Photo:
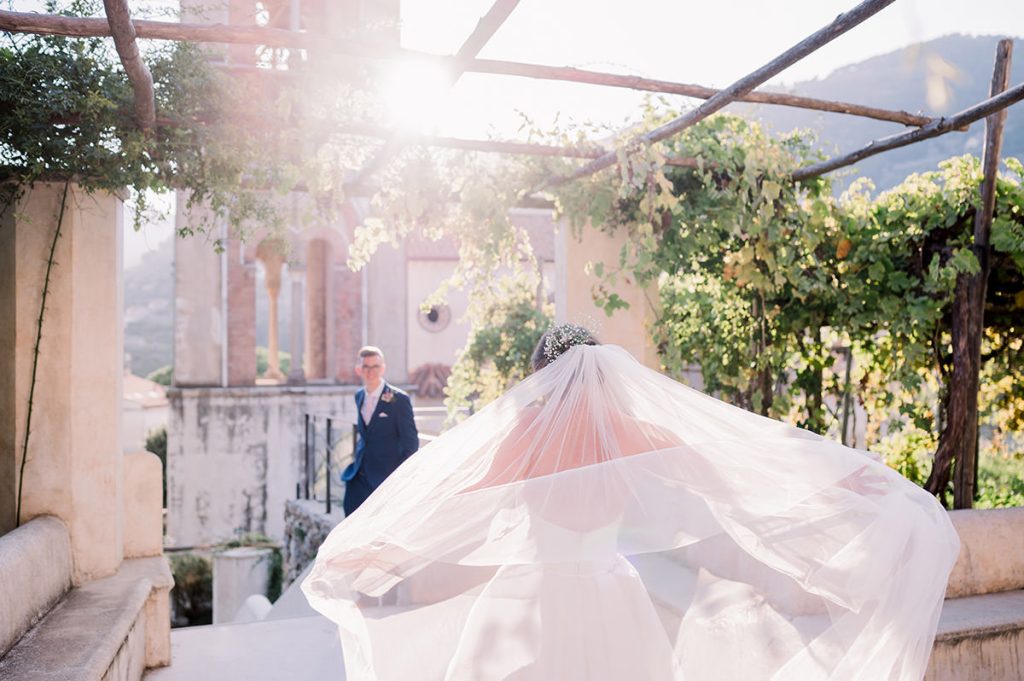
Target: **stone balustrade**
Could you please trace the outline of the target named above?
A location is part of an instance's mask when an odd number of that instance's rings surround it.
[[[39,516],[0,538],[0,613],[0,678],[24,681],[50,681],[54,679],[103,679],[107,681],[138,681],[145,668],[169,664],[170,654],[168,596],[173,580],[163,555],[125,559],[113,575],[72,587],[73,565],[70,537],[65,523],[52,516]]]

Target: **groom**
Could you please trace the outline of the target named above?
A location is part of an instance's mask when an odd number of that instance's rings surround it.
[[[346,517],[354,512],[379,485],[402,463],[418,449],[419,439],[408,394],[388,384],[384,379],[385,364],[382,350],[373,346],[364,346],[359,352],[360,363],[354,368],[365,386],[354,395],[358,414],[358,438],[354,461],[342,472],[342,479],[346,484],[343,505]]]

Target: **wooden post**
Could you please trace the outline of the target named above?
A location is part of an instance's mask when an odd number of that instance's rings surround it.
[[[958,277],[952,313],[953,369],[950,378],[946,425],[941,434],[932,471],[926,484],[927,490],[941,495],[945,489],[955,460],[954,508],[970,508],[973,504],[977,458],[978,402],[981,345],[984,328],[984,311],[989,270],[989,239],[995,203],[995,189],[1006,111],[1002,109],[989,115],[986,120],[986,144],[983,157],[984,176],[974,222],[974,251],[981,267],[976,275],[962,274]],[[998,43],[990,95],[994,98],[1008,87],[1013,41],[1002,40]]]

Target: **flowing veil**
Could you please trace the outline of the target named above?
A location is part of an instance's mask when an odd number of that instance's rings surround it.
[[[539,680],[660,679],[922,679],[930,654],[948,576],[959,550],[959,540],[944,510],[933,497],[865,453],[723,403],[642,366],[616,346],[577,346],[411,457],[351,516],[339,524],[323,544],[303,589],[312,606],[339,624],[349,681],[535,679]],[[368,598],[390,592],[395,605],[363,607]]]

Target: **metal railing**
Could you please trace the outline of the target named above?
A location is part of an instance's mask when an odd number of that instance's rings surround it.
[[[323,501],[325,505],[325,513],[330,513],[334,504],[340,502],[344,493],[343,484],[340,480],[340,474],[354,458],[358,435],[358,426],[347,419],[328,414],[308,412],[303,415],[304,421],[304,436],[302,445],[299,478],[296,484],[296,499]],[[425,432],[425,422],[437,422],[431,425],[439,426],[443,416],[447,413],[445,407],[414,407],[414,416],[420,429],[421,446],[439,437],[437,433]]]
[[[325,513],[330,514],[334,503],[340,501],[343,490],[340,480],[334,479],[350,462],[354,456],[357,439],[357,425],[348,420],[325,414],[304,413],[304,438],[301,452],[302,458],[299,480],[296,484],[296,499],[323,500],[325,504]]]

